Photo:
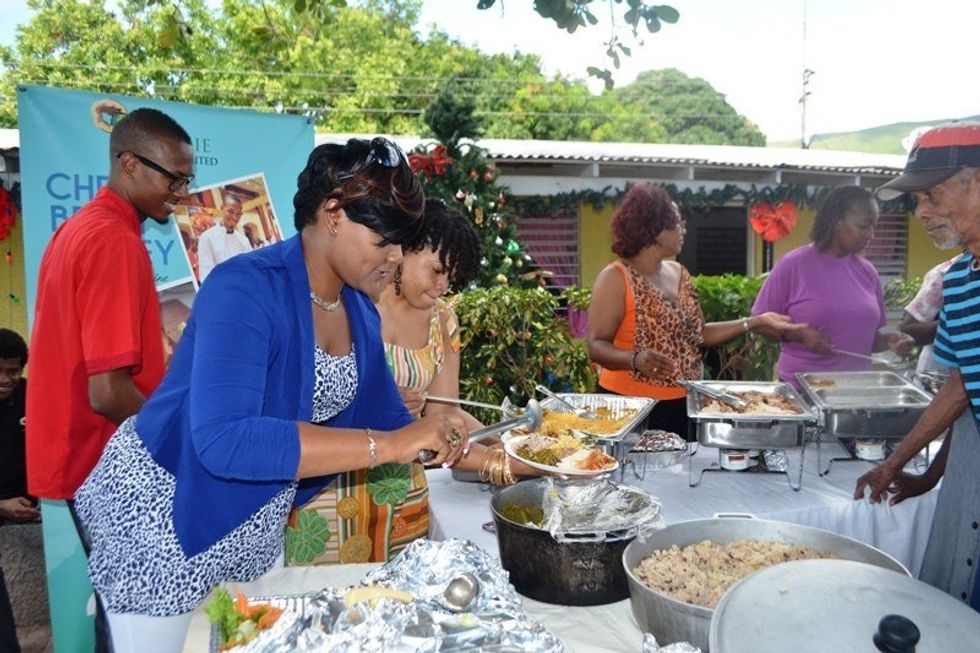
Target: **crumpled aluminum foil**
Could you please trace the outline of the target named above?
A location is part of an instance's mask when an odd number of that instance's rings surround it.
[[[773,450],[764,450],[763,453],[764,462],[767,470],[775,472],[786,472],[788,468],[788,458],[785,451],[781,449],[775,449]]]
[[[686,642],[681,642],[660,646],[654,636],[647,632],[644,636],[643,648],[642,649],[643,653],[701,653],[701,649]]]
[[[605,480],[560,480],[546,478],[547,485],[542,496],[542,509],[544,513],[543,529],[548,530],[557,541],[566,535],[617,533],[632,536],[640,532],[663,527],[664,522],[661,516],[661,504],[657,498],[638,488]]]
[[[234,649],[235,653],[340,652],[359,653],[390,652],[481,651],[559,653],[566,649],[556,636],[524,614],[520,599],[498,561],[471,542],[460,540],[438,542],[422,539],[412,543],[395,558],[362,578],[362,585],[378,585],[407,591],[417,599],[407,604],[383,597],[374,606],[365,601],[347,608],[343,600],[348,588],[327,588],[308,598],[302,615],[283,629],[274,628],[245,647]],[[465,612],[453,612],[442,596],[450,581],[467,571],[479,579],[479,592]]]

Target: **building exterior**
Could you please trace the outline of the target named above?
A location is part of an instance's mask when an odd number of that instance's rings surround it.
[[[562,287],[573,284],[589,288],[598,273],[612,258],[608,223],[616,203],[629,184],[650,182],[668,186],[688,218],[688,237],[680,260],[695,274],[760,274],[763,270],[763,241],[753,232],[748,219],[749,206],[770,194],[813,199],[824,189],[843,184],[856,184],[872,190],[899,173],[905,164],[905,156],[836,151],[734,146],[577,142],[484,139],[479,142],[499,173],[499,182],[520,199],[518,228],[524,241],[541,266],[554,271],[553,283]],[[884,279],[919,276],[952,254],[934,248],[921,226],[902,205],[885,206],[868,255]],[[6,296],[24,297],[22,230],[19,223],[4,245],[15,263],[4,267],[0,283],[0,315],[11,316],[12,327],[26,334],[25,304]],[[0,129],[0,178],[8,190],[18,179],[18,131]],[[814,211],[810,202],[800,202],[795,230],[773,246],[775,258],[807,242]],[[406,151],[432,141],[412,136],[393,136]],[[318,134],[317,143],[342,140],[355,135],[343,134]]]

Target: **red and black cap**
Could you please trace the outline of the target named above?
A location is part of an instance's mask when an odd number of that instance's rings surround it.
[[[891,200],[905,193],[925,190],[942,183],[964,168],[969,167],[980,168],[980,123],[947,123],[925,132],[917,139],[909,155],[904,171],[900,176],[878,188],[876,192],[877,197],[882,200]]]

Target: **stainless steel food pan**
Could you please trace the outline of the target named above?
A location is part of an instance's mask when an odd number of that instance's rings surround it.
[[[799,412],[795,414],[725,413],[707,410],[703,407],[706,397],[693,388],[688,391],[687,400],[688,417],[694,421],[697,440],[704,446],[744,449],[774,449],[799,447],[805,444],[808,428],[816,424],[816,416],[794,388],[787,383],[763,382],[736,382],[710,381],[702,384],[739,395],[748,391],[780,395],[796,407]]]

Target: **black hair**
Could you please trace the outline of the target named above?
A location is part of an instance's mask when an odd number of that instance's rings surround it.
[[[325,200],[336,199],[351,220],[367,227],[382,236],[379,245],[402,244],[414,236],[420,225],[425,201],[421,186],[404,156],[399,154],[398,164],[391,168],[380,165],[364,165],[372,151],[370,141],[359,139],[349,139],[346,144],[323,144],[314,148],[303,171],[298,175],[297,191],[294,197],[294,223],[297,231],[315,223],[317,211]]]
[[[110,150],[113,157],[120,152],[129,151],[137,147],[143,142],[162,138],[167,138],[190,145],[191,139],[188,133],[183,127],[167,114],[155,109],[147,108],[140,108],[129,113],[118,123],[113,127],[110,137]]]
[[[462,290],[474,279],[479,271],[481,258],[483,254],[480,236],[476,229],[464,215],[441,200],[437,199],[427,199],[421,227],[412,238],[402,244],[404,253],[421,251],[425,249],[432,249],[437,252],[440,263],[447,272],[451,289],[457,291]]]
[[[836,227],[847,213],[856,208],[864,208],[873,216],[875,201],[871,192],[861,187],[852,185],[834,187],[820,202],[809,237],[818,251],[826,251],[832,244]]]
[[[18,333],[10,329],[4,328],[0,328],[0,358],[9,359],[20,359],[22,367],[26,366],[28,358],[28,349],[25,341]]]

